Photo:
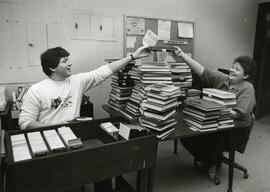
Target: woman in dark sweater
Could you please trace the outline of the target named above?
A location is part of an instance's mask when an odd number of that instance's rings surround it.
[[[175,47],[178,49],[174,52],[177,59],[182,58],[196,75],[198,76],[202,83],[203,87],[209,87],[235,93],[237,102],[236,106],[230,111],[234,120],[235,127],[247,127],[251,123],[252,113],[256,103],[254,88],[251,82],[255,74],[255,63],[249,56],[240,56],[234,59],[233,63],[228,75],[222,73],[217,71],[213,71],[205,67],[187,55],[179,47]],[[181,139],[181,142],[186,149],[193,155],[196,161],[201,161],[208,169],[210,179],[213,179],[215,172],[215,166],[223,152],[228,146],[228,135],[225,133],[216,133],[183,139]],[[241,139],[245,136],[245,129],[239,131],[237,137],[237,142],[241,143]]]

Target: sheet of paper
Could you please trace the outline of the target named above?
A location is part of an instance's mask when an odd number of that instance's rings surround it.
[[[159,37],[153,32],[149,29],[148,29],[144,37],[143,38],[143,45],[148,46],[155,46],[159,39]]]
[[[179,21],[178,26],[178,37],[189,38],[193,38],[194,36],[194,34],[193,23],[180,23]]]
[[[159,39],[164,40],[170,40],[170,33],[171,23],[170,21],[162,20],[158,20],[158,35]]]
[[[126,48],[134,48],[135,43],[136,41],[136,37],[132,36],[127,36],[126,39]]]
[[[127,21],[126,25],[127,23],[127,28],[126,30],[127,34],[142,35],[146,34],[145,33],[145,19],[139,18],[127,18],[126,23]]]

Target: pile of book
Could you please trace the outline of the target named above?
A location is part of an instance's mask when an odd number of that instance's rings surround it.
[[[139,67],[138,65],[138,69],[141,75],[141,80],[142,84],[147,85],[160,83],[165,84],[172,84],[172,78],[170,66],[167,62],[154,62],[144,61]]]
[[[146,99],[142,100],[140,110],[141,114],[140,123],[142,127],[147,128],[157,135],[157,137],[162,139],[169,135],[170,133],[174,131],[176,123],[176,119],[175,119],[177,103],[177,97],[181,94],[179,89],[180,88],[172,85],[160,84],[152,84],[144,88],[145,92]]]
[[[214,102],[202,99],[190,99],[184,101],[185,105],[184,109],[183,110],[183,119],[185,123],[186,124],[192,129],[198,131],[202,131],[200,132],[214,130],[218,129],[221,110],[225,109],[226,108],[222,105]]]
[[[144,95],[141,91],[142,91],[142,84],[140,80],[141,79],[141,75],[139,71],[137,66],[135,64],[128,73],[131,77],[133,79],[134,85],[133,89],[132,90],[131,96],[127,102],[126,111],[130,113],[131,115],[135,117],[135,118],[140,116],[139,107],[140,109],[140,104],[142,100]]]
[[[173,85],[180,87],[191,87],[192,85],[192,76],[190,67],[185,63],[170,62],[170,67],[172,79]]]
[[[202,91],[198,89],[190,88],[191,89],[187,89],[186,94],[186,98],[184,99],[197,99],[201,98]]]
[[[180,87],[181,95],[178,99],[179,104],[183,103],[182,102],[186,97],[186,93],[188,89],[192,86],[192,75],[190,67],[185,63],[183,61],[182,63],[176,62],[169,62],[172,78],[172,84],[176,86]]]
[[[113,74],[111,78],[112,80],[111,87],[110,98],[108,102],[109,105],[117,109],[123,109],[126,107],[127,103],[128,100],[131,95],[132,89],[134,85],[134,83],[128,72],[132,67],[135,64],[133,63],[129,63],[127,66],[117,72]],[[114,61],[118,59],[105,59],[105,61],[109,63]]]
[[[204,88],[203,91],[203,99],[210,101],[212,101],[222,105],[225,107],[222,111],[221,109],[219,120],[219,124],[218,128],[222,129],[223,128],[227,128],[234,127],[234,123],[231,112],[232,108],[236,105],[236,95],[233,93],[228,92],[212,88]]]

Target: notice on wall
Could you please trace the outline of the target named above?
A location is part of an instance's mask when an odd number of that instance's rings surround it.
[[[158,33],[159,39],[164,40],[170,40],[170,33],[171,23],[170,21],[162,20],[158,20]]]
[[[126,39],[126,48],[134,48],[136,40],[136,37],[134,36],[127,36]]]
[[[126,32],[127,34],[140,35],[144,35],[145,33],[145,19],[141,18],[127,18],[127,20],[126,25],[127,23]]]
[[[187,38],[193,38],[194,36],[194,32],[193,23],[180,23],[179,21],[178,26],[178,37]]]

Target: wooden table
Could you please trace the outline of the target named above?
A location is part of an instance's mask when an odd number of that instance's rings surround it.
[[[10,136],[15,134],[26,133],[33,131],[40,131],[58,128],[60,125],[40,128],[31,130],[7,131],[5,139],[6,145],[6,150],[7,166],[6,170],[7,186],[8,192],[17,192],[58,191],[81,186],[91,183],[110,178],[115,177],[131,172],[137,171],[137,184],[136,191],[153,191],[153,180],[156,161],[157,149],[158,141],[155,136],[149,135],[133,139],[116,141],[113,137],[104,132],[99,126],[101,122],[117,122],[122,121],[121,117],[104,119],[70,123],[65,125],[70,127],[77,137],[81,138],[83,142],[83,148],[56,153],[50,152],[47,156],[33,157],[33,159],[19,162],[14,162],[12,153]]]
[[[201,135],[214,133],[218,132],[229,131],[229,136],[230,140],[229,145],[230,143],[229,158],[229,168],[228,183],[228,187],[227,192],[232,192],[233,180],[234,165],[235,155],[235,150],[234,131],[240,128],[233,128],[221,129],[210,131],[204,132],[194,131],[187,127],[184,123],[182,118],[182,114],[181,110],[178,110],[178,113],[176,118],[177,120],[177,124],[173,133],[164,139],[158,141],[161,142],[167,140],[174,140],[176,146],[177,139],[191,137]],[[102,105],[103,106],[101,107],[113,117],[121,116],[121,117],[125,118],[132,123],[139,121],[137,120],[139,119],[134,119],[126,118],[123,114],[106,104]],[[176,153],[177,148],[174,148],[174,152]]]

